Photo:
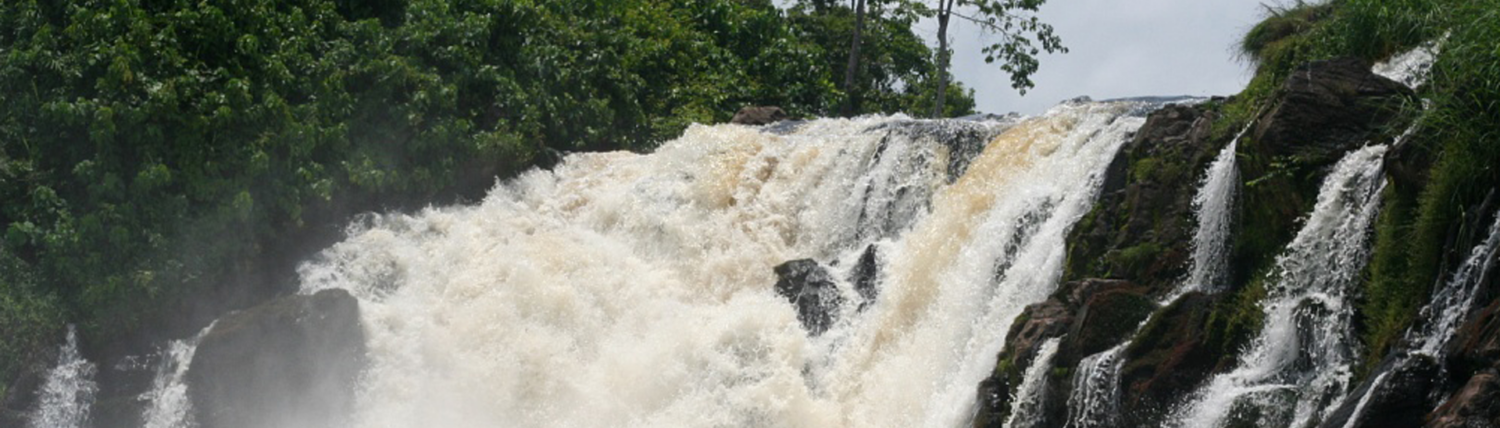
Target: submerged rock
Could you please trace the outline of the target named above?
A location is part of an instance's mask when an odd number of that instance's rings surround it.
[[[310,296],[299,295],[280,298],[221,318],[203,338],[193,357],[186,379],[196,418],[201,428],[316,428],[341,426],[352,409],[353,390],[357,376],[364,366],[366,346],[360,322],[357,300],[342,290],[325,290]]]
[[[745,125],[765,125],[775,123],[790,118],[781,108],[774,106],[748,106],[739,110],[732,118],[731,123]]]

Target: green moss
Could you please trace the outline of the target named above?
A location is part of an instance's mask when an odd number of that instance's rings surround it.
[[[1163,250],[1162,246],[1154,242],[1146,242],[1107,255],[1111,260],[1111,276],[1126,278],[1139,277],[1135,273],[1143,271],[1158,259]]]

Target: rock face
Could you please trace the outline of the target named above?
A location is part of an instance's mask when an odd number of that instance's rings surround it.
[[[1053,357],[1054,367],[1073,367],[1085,356],[1109,349],[1130,333],[1155,307],[1145,295],[1145,289],[1130,282],[1117,280],[1088,279],[1064,284],[1047,300],[1027,307],[1011,327],[1006,344],[999,356],[996,371],[980,385],[977,398],[978,409],[973,423],[974,427],[1001,427],[1010,412],[1012,393],[1044,342],[1051,338],[1067,336],[1060,342],[1058,354]],[[1042,414],[1047,421],[1059,422],[1063,416],[1068,390],[1067,382],[1052,382]]]
[[[787,299],[796,308],[799,320],[810,335],[816,336],[827,330],[832,324],[843,301],[836,284],[826,269],[812,259],[801,259],[787,262],[775,267],[775,272],[779,279],[775,286],[777,293]]]
[[[365,341],[360,322],[357,301],[344,290],[326,290],[313,295],[284,297],[221,318],[202,340],[191,362],[186,379],[196,418],[202,428],[250,428],[269,427],[308,428],[341,426],[351,410],[354,384],[365,360]]]
[[[743,108],[737,112],[731,120],[731,123],[745,125],[765,125],[775,123],[790,118],[781,108],[773,106],[749,106]]]

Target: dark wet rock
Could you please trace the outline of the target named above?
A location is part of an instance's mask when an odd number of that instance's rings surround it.
[[[1428,417],[1425,426],[1431,428],[1454,428],[1493,427],[1500,426],[1500,374],[1494,369],[1488,369],[1475,375]]]
[[[860,308],[862,309],[873,303],[878,295],[877,285],[879,278],[880,255],[876,246],[872,244],[867,246],[861,255],[851,273],[850,281],[854,286],[855,291],[861,296]]]
[[[1028,306],[1011,326],[1005,347],[999,355],[995,372],[982,382],[977,393],[978,408],[973,425],[977,427],[1000,427],[1011,409],[1011,396],[1043,344],[1050,338],[1064,337],[1059,346],[1059,354],[1054,357],[1054,367],[1070,367],[1086,354],[1082,352],[1103,346],[1102,350],[1116,344],[1150,312],[1152,305],[1144,296],[1144,289],[1127,281],[1094,279],[1067,282],[1045,301]],[[1068,381],[1060,379],[1048,383],[1042,417],[1059,421],[1065,409]],[[1119,321],[1128,322],[1125,327],[1106,324]],[[1080,333],[1076,342],[1072,333]],[[1086,329],[1100,329],[1096,333]],[[1138,305],[1144,300],[1145,306]]]
[[[1204,381],[1223,360],[1230,357],[1224,353],[1229,348],[1214,341],[1210,334],[1212,329],[1210,316],[1216,303],[1215,297],[1191,291],[1160,311],[1135,337],[1131,345],[1126,348],[1121,373],[1121,413],[1128,420],[1140,424],[1158,419],[1168,407]]]
[[[827,330],[837,318],[839,309],[843,299],[833,278],[823,266],[810,259],[800,259],[784,263],[773,268],[779,280],[775,285],[776,292],[785,298],[796,308],[798,319],[810,335],[816,336]]]
[[[1352,392],[1339,408],[1319,425],[1325,428],[1340,428],[1347,427],[1370,428],[1395,426],[1408,427],[1419,426],[1434,404],[1429,401],[1430,393],[1437,382],[1439,368],[1436,361],[1428,356],[1394,353],[1387,356],[1370,376]],[[1348,419],[1359,411],[1357,420],[1351,425]],[[1363,400],[1372,387],[1376,390],[1367,400]],[[1376,378],[1382,379],[1379,385],[1373,384]]]
[[[1198,106],[1168,105],[1147,116],[1147,121],[1121,149],[1106,171],[1103,186],[1094,210],[1081,219],[1070,233],[1065,280],[1099,277],[1125,278],[1148,288],[1152,295],[1162,295],[1175,286],[1186,273],[1193,228],[1192,201],[1202,174],[1227,141],[1211,141],[1212,121],[1218,114]]]
[[[102,399],[96,402],[91,410],[90,417],[93,422],[93,428],[134,428],[141,427],[144,421],[141,419],[144,402],[135,397],[113,397],[108,399]]]
[[[731,123],[745,125],[766,125],[788,119],[789,117],[781,108],[774,106],[748,106],[739,110],[731,119]]]
[[[1493,299],[1488,305],[1475,311],[1456,333],[1454,338],[1448,345],[1448,364],[1451,372],[1458,374],[1468,374],[1494,367],[1500,367],[1500,299]],[[1481,294],[1495,294],[1500,281],[1496,281],[1495,272],[1486,278],[1490,284],[1482,284]]]
[[[357,301],[344,290],[326,290],[310,296],[297,295],[276,299],[244,311],[232,313],[219,319],[198,346],[185,379],[197,419],[201,428],[251,428],[272,426],[292,428],[339,427],[351,409],[354,385],[365,359],[365,343],[360,321]]]
[[[871,127],[865,132],[885,131],[892,135],[898,135],[916,140],[926,140],[946,147],[948,151],[947,180],[951,184],[964,174],[974,158],[978,156],[990,142],[1003,132],[1004,126],[998,127],[992,123],[952,120],[926,121],[911,121],[889,122]],[[1019,120],[1018,116],[1003,116],[999,122],[1009,122]],[[887,141],[882,141],[877,154],[877,159],[887,147]]]
[[[1345,58],[1309,63],[1295,70],[1283,85],[1277,101],[1259,121],[1253,132],[1254,139],[1262,144],[1265,153],[1279,157],[1295,157],[1301,162],[1314,165],[1326,165],[1337,161],[1344,153],[1364,145],[1384,131],[1384,127],[1399,114],[1403,105],[1413,100],[1411,90],[1406,86],[1372,73],[1370,63],[1359,59]]]

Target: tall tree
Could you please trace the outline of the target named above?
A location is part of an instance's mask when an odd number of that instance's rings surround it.
[[[986,63],[1001,62],[1001,68],[1011,76],[1012,86],[1023,94],[1035,84],[1030,77],[1038,70],[1039,62],[1036,57],[1043,51],[1050,53],[1067,51],[1051,26],[1040,21],[1036,15],[1037,10],[1047,0],[938,0],[935,16],[939,23],[937,60],[939,88],[946,83],[949,75],[951,54],[948,44],[947,32],[951,17],[957,17],[978,26],[983,33],[998,36],[999,40],[982,48]],[[937,91],[932,116],[937,117],[942,115],[945,101],[945,91]]]
[[[856,110],[857,96],[855,89],[856,80],[860,57],[860,49],[865,17],[865,0],[853,0],[855,13],[854,26],[845,74],[844,89],[847,94],[841,110],[841,116],[852,116]]]

